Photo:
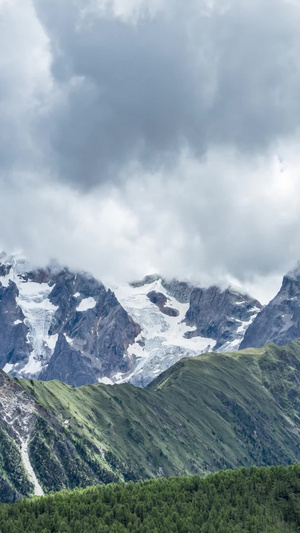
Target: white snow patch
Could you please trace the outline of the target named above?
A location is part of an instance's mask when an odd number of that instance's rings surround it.
[[[64,333],[65,339],[67,340],[68,344],[72,345],[73,341],[73,339],[72,339],[65,334],[67,333]]]
[[[3,276],[0,277],[0,281],[2,285],[2,286],[7,287],[8,287],[10,279],[12,281],[13,281],[11,272],[10,271],[7,275]]]
[[[28,342],[32,345],[33,349],[30,355],[29,360],[21,372],[29,375],[34,375],[40,372],[43,365],[48,361],[52,354],[57,340],[57,336],[49,336],[49,329],[53,319],[54,314],[57,309],[50,301],[48,297],[52,289],[47,283],[39,283],[18,279],[19,296],[17,298],[17,303],[21,308],[25,317],[24,323],[29,329],[28,337]]]
[[[92,297],[87,297],[89,298],[84,298],[77,307],[76,310],[80,312],[83,312],[87,310],[95,307],[96,303],[95,299]]]
[[[107,377],[102,377],[104,378],[98,378],[98,382],[103,384],[112,385],[114,384],[112,380],[111,379]]]
[[[36,496],[40,496],[44,495],[44,492],[42,488],[39,483],[34,471],[30,462],[28,451],[28,440],[25,440],[21,439],[21,455],[24,466],[30,480],[33,483],[34,487],[34,493]]]
[[[12,369],[15,366],[12,364],[6,363],[6,364],[3,369],[4,372],[9,373]]]
[[[17,325],[22,323],[22,321],[20,320],[16,320],[15,322],[14,320],[14,325]]]
[[[74,295],[75,298],[79,297],[80,295],[79,291],[78,293],[77,291]]]
[[[122,378],[124,374],[120,372],[119,372],[115,374],[114,377],[115,382],[117,382],[122,379]],[[99,379],[101,379],[100,377]]]
[[[52,352],[54,351],[58,337],[58,334],[53,334],[55,335],[48,336],[47,341],[48,346]]]
[[[29,359],[25,366],[23,367],[22,372],[22,373],[30,375],[38,374],[40,372],[42,368],[42,364],[40,360],[36,358],[35,352],[33,351],[29,354]]]

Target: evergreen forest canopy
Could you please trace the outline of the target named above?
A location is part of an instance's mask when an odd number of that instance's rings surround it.
[[[59,532],[82,533],[173,533],[291,533],[299,531],[300,517],[300,465],[285,467],[265,467],[225,471],[213,474],[204,479],[197,476],[173,478],[162,478],[145,482],[112,484],[56,493],[43,497],[19,500],[16,504],[0,504],[0,533],[52,533]]]

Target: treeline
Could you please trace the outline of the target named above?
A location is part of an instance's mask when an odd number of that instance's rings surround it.
[[[24,498],[12,505],[4,504],[0,505],[0,533],[50,533],[59,532],[82,533],[121,533],[130,532],[153,533],[259,533],[300,532],[300,465],[287,467],[253,468],[219,472],[204,479],[197,476],[153,480],[134,484],[133,482],[106,485],[79,490],[61,492],[43,497],[28,499]]]

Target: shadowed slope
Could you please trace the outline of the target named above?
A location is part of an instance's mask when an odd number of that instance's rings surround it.
[[[58,382],[18,381],[19,386],[25,390],[36,406],[35,424],[32,428],[29,440],[29,456],[38,479],[45,491],[122,479],[126,480],[185,474],[201,474],[221,469],[255,465],[288,464],[300,461],[300,408],[300,341],[295,341],[281,348],[271,344],[259,349],[250,349],[230,354],[205,354],[195,358],[182,360],[159,377],[147,389],[140,389],[128,384],[109,386],[98,384],[76,388]],[[4,431],[12,431],[3,420]]]

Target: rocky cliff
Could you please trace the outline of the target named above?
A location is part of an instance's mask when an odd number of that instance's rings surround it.
[[[133,343],[139,333],[140,329],[117,300],[114,294],[99,281],[85,273],[74,273],[65,268],[51,268],[40,270],[28,270],[28,266],[23,262],[14,258],[6,258],[2,265],[2,276],[0,276],[0,366],[11,375],[18,377],[33,377],[45,380],[58,379],[73,385],[81,385],[95,382],[104,377],[109,377],[113,374],[129,371],[134,364],[134,359],[127,354],[128,346]]]
[[[259,347],[264,345],[268,342],[273,342],[279,345],[283,345],[300,336],[300,268],[296,269],[288,273],[283,279],[282,285],[278,293],[275,297],[257,316],[246,332],[240,348],[255,347]]]

